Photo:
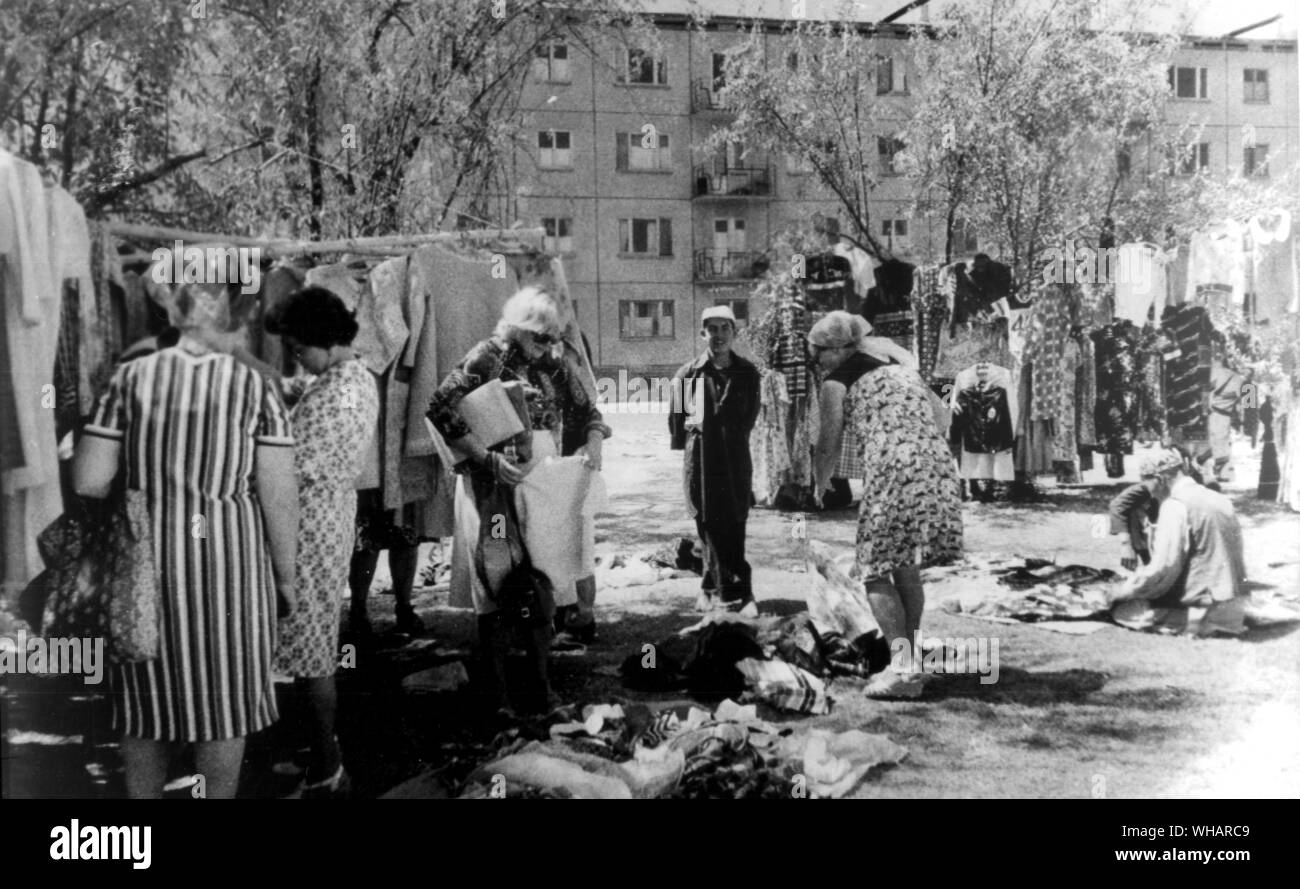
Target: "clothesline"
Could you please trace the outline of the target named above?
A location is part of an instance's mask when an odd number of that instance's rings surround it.
[[[107,225],[109,232],[117,237],[154,241],[186,241],[191,246],[206,247],[213,246],[258,247],[265,257],[284,257],[326,253],[354,253],[366,255],[394,255],[422,245],[442,243],[456,243],[482,245],[499,245],[503,252],[527,251],[540,252],[545,232],[544,228],[482,229],[416,234],[337,239],[324,241],[300,241],[208,233],[176,228],[116,222]],[[122,257],[124,261],[152,258],[150,254],[134,254]]]

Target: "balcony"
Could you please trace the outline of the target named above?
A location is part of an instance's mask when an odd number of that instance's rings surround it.
[[[766,270],[767,260],[762,251],[743,251],[705,248],[694,252],[695,280],[714,282],[751,280],[757,278]]]
[[[771,168],[766,166],[748,166],[724,167],[714,164],[700,164],[693,167],[694,197],[733,198],[770,198],[772,191],[772,178]]]
[[[719,90],[712,79],[706,78],[698,78],[692,83],[691,100],[692,112],[724,112],[728,111],[726,104],[721,100]]]

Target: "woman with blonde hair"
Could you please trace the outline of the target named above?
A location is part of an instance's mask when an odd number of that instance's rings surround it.
[[[512,628],[504,624],[491,584],[499,580],[477,570],[492,522],[500,508],[513,509],[515,490],[525,478],[525,469],[509,453],[513,440],[489,448],[477,439],[457,408],[466,395],[492,380],[523,384],[530,428],[525,434],[532,467],[549,456],[568,456],[581,452],[588,469],[600,471],[603,441],[611,432],[573,366],[558,355],[561,333],[558,303],[546,290],[525,286],[507,301],[493,335],[474,346],[458,367],[445,378],[431,400],[427,417],[448,444],[470,457],[462,466],[456,497],[456,534],[453,558],[453,605],[460,587],[467,587],[478,618],[479,638],[497,710],[511,711],[505,688],[504,655]],[[586,517],[556,524],[554,516],[545,517],[553,548],[577,553],[588,570],[593,565],[592,529]],[[550,691],[545,679],[550,626],[530,626],[530,647],[544,698]],[[556,599],[571,602],[571,582],[556,583]],[[522,539],[511,542],[520,546],[532,535],[534,518],[523,517]],[[470,570],[457,573],[456,561],[467,557]],[[523,553],[536,563],[543,553]]]
[[[892,651],[909,653],[921,621],[924,599],[919,569],[959,558],[962,546],[960,488],[950,451],[937,429],[929,393],[916,371],[899,365],[883,365],[867,351],[875,345],[866,340],[866,320],[838,310],[828,314],[811,329],[808,339],[818,365],[827,374],[821,388],[822,445],[815,456],[816,497],[825,489],[836,460],[835,448],[846,425],[854,429],[864,471],[864,492],[860,507],[854,572],[865,584],[868,600]],[[874,680],[865,693],[875,697],[916,697],[921,689],[912,678],[888,670]]]
[[[170,745],[192,741],[208,798],[235,796],[246,737],[277,720],[271,665],[278,594],[293,603],[298,506],[289,415],[273,383],[229,353],[238,345],[256,298],[235,285],[194,283],[181,286],[170,308],[172,323],[181,331],[177,345],[120,365],[77,446],[74,474],[76,493],[97,499],[108,496],[122,461],[128,487],[146,494],[152,525],[161,625],[159,658],[115,667],[112,673],[129,796],[137,798],[162,797]]]

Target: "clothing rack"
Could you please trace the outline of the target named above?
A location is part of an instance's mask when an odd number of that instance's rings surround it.
[[[545,232],[544,228],[474,229],[461,231],[338,239],[323,241],[300,241],[208,233],[169,227],[113,222],[107,225],[108,232],[115,236],[134,240],[157,241],[185,241],[189,247],[255,247],[260,249],[264,258],[290,257],[326,253],[350,253],[362,255],[388,256],[401,254],[417,247],[432,244],[463,244],[496,248],[503,253],[540,253]],[[122,261],[152,259],[152,254],[141,253],[121,256]]]

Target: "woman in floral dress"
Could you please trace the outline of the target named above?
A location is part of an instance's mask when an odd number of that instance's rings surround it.
[[[823,441],[839,441],[844,425],[853,427],[865,472],[857,535],[855,573],[864,583],[871,608],[894,652],[909,652],[919,626],[925,601],[919,569],[960,558],[962,541],[959,482],[949,449],[938,431],[927,389],[915,371],[895,364],[870,368],[872,362],[860,360],[867,326],[861,317],[833,311],[815,325],[808,337],[819,366],[828,376],[822,387],[822,423],[842,427],[824,432]],[[865,691],[874,697],[916,697],[921,689],[911,677],[886,670]],[[824,490],[835,455],[818,455],[818,490]],[[862,372],[841,381],[835,371],[852,363],[862,365]]]
[[[315,375],[291,411],[295,434],[294,467],[301,497],[296,570],[297,608],[279,626],[275,665],[280,672],[295,677],[312,713],[312,757],[302,789],[303,796],[339,796],[347,793],[348,780],[334,730],[337,701],[334,674],[339,662],[339,614],[354,546],[356,502],[355,479],[378,417],[378,393],[373,376],[350,346],[359,326],[340,298],[327,290],[311,286],[292,295],[268,322],[268,330],[279,335],[305,371]]]

